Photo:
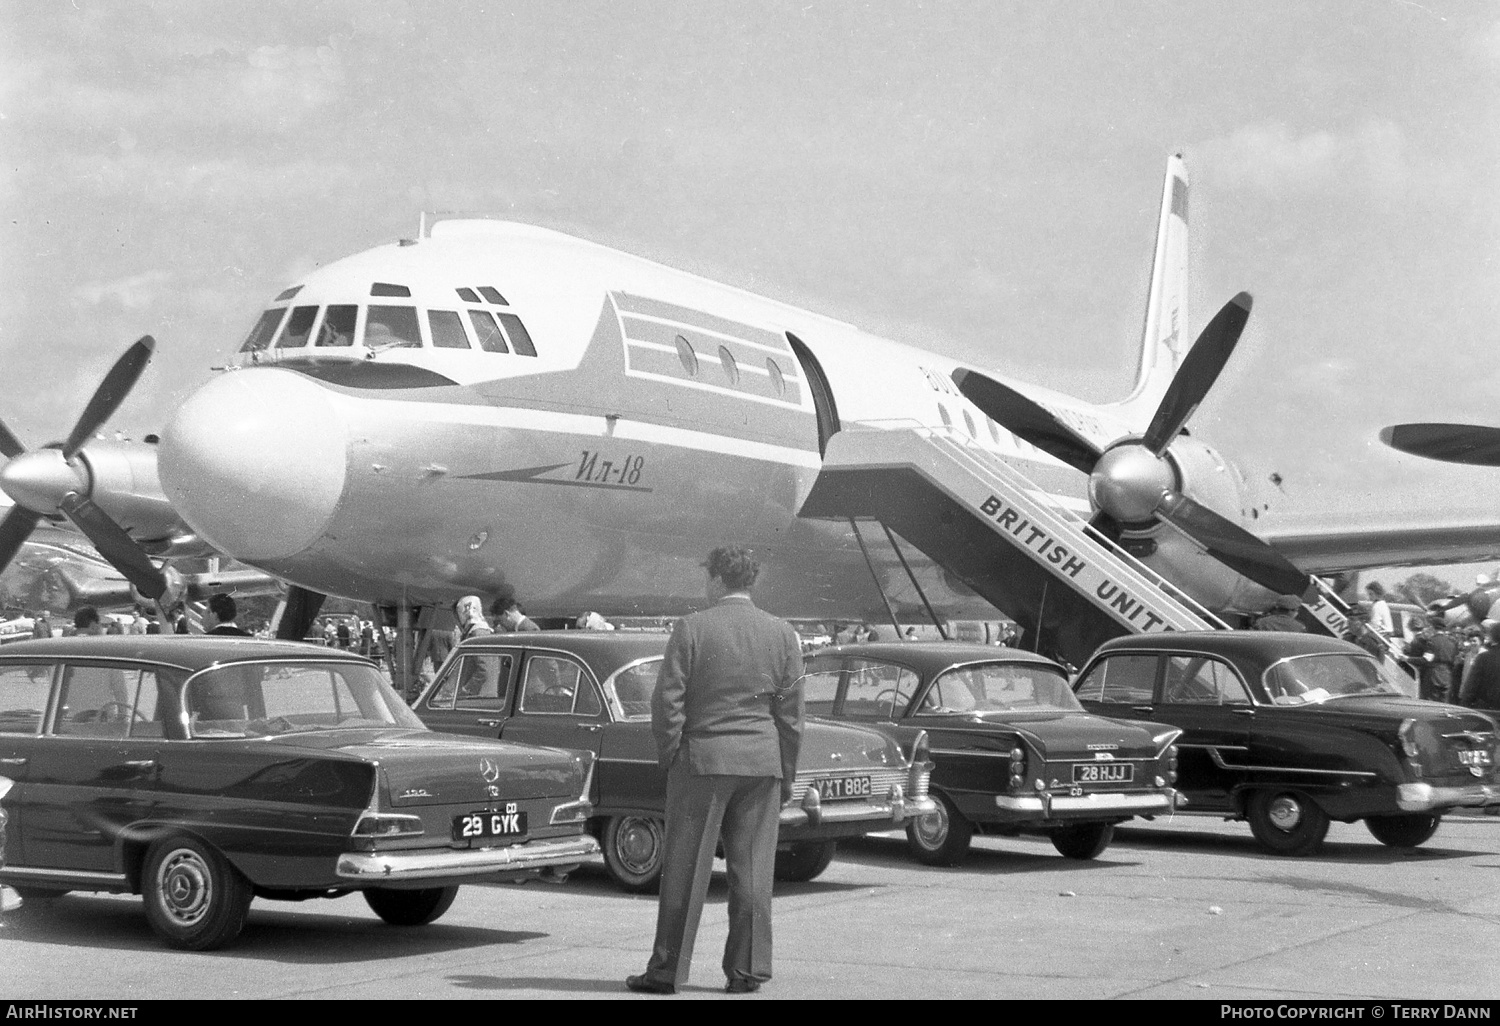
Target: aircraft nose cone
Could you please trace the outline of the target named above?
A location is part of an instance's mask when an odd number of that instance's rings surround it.
[[[1089,481],[1089,496],[1095,508],[1104,511],[1120,523],[1135,523],[1150,520],[1161,499],[1163,492],[1176,487],[1175,477],[1168,463],[1140,445],[1123,445],[1105,452],[1096,464]]]
[[[77,472],[67,462],[60,450],[47,448],[23,453],[9,460],[0,471],[0,487],[19,505],[44,514],[56,513],[60,502],[70,492],[79,491],[84,487]]]
[[[347,433],[344,420],[323,387],[295,373],[278,369],[255,369],[223,373],[198,390],[179,408],[163,432],[158,455],[160,478],[167,496],[186,522],[212,545],[231,556],[249,561],[284,558],[300,553],[324,534],[337,509],[347,477]]]

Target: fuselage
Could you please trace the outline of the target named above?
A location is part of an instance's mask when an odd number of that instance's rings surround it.
[[[172,506],[205,541],[227,554],[310,589],[389,605],[442,603],[463,592],[515,593],[535,615],[564,615],[584,609],[666,616],[702,605],[702,554],[717,544],[752,545],[766,566],[757,592],[765,606],[786,615],[834,618],[882,608],[850,526],[797,518],[821,465],[821,444],[836,429],[921,427],[946,432],[1009,462],[1058,501],[1087,516],[1086,477],[999,427],[952,384],[953,359],[617,251],[543,229],[500,222],[439,222],[428,237],[370,250],[315,270],[272,302],[230,368],[187,399],[164,430],[159,448],[161,480]],[[1236,605],[1247,584],[1156,525],[1154,558],[1216,609]],[[1172,448],[1173,467],[1200,500],[1238,518],[1242,482],[1212,450],[1184,436]],[[1104,408],[1019,382],[1015,385],[1103,447],[1137,430]],[[919,578],[943,612],[978,611],[977,601],[919,559]],[[915,610],[916,596],[893,561],[884,587]]]

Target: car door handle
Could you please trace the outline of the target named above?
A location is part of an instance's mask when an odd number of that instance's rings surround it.
[[[1148,705],[1141,705],[1137,706],[1133,706],[1131,710],[1140,713],[1150,713],[1154,711],[1154,706]]]
[[[1254,715],[1254,708],[1247,706],[1238,706],[1229,708],[1232,715],[1249,716]]]
[[[0,758],[0,766],[9,766],[18,767],[26,765],[30,760],[26,757],[8,757],[4,758]]]
[[[601,728],[601,724],[592,723],[588,724],[577,724],[583,730],[592,733],[598,732]]]
[[[481,726],[490,727],[497,727],[501,725],[502,721],[501,719],[477,719],[476,724]]]
[[[145,759],[143,760],[129,760],[122,764],[129,768],[138,769],[148,769],[157,765],[156,759]]]

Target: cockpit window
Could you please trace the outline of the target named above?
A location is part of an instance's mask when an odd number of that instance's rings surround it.
[[[479,288],[479,293],[490,303],[498,305],[508,305],[506,299],[493,287],[484,286]]]
[[[481,348],[486,352],[505,353],[509,352],[504,336],[491,314],[485,311],[469,310],[469,316]]]
[[[456,292],[460,299],[472,303],[480,303],[479,296],[471,289],[464,287],[456,288]]]
[[[347,347],[353,344],[358,307],[354,305],[329,305],[318,333],[316,345],[320,347]]]
[[[504,326],[512,346],[517,354],[525,356],[535,357],[537,352],[528,333],[519,318],[513,314],[507,313],[498,313],[499,317]]]
[[[430,333],[434,347],[441,348],[468,349],[470,344],[466,335],[460,315],[456,311],[432,310],[428,312]]]
[[[241,348],[240,352],[252,352],[261,350],[267,347],[274,336],[286,312],[286,308],[273,308],[265,311],[257,321]]]
[[[398,297],[409,298],[411,294],[410,288],[403,285],[377,282],[372,284],[370,295],[377,297]]]
[[[412,307],[371,305],[368,310],[364,341],[367,347],[373,349],[400,347],[421,347],[421,341],[416,309]]]
[[[277,343],[277,348],[294,348],[306,346],[319,308],[315,306],[299,306],[294,309]]]
[[[276,296],[274,301],[279,302],[285,301],[290,299],[300,292],[303,286],[299,285],[288,288]]]

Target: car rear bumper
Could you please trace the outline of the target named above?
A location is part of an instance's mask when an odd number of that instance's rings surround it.
[[[345,853],[339,857],[335,871],[339,878],[353,882],[380,883],[481,876],[492,874],[516,874],[547,869],[572,868],[601,849],[591,836],[581,835],[559,839],[539,840],[506,847],[467,849]]]
[[[780,813],[781,828],[800,828],[819,829],[826,834],[831,828],[850,827],[848,834],[853,835],[887,829],[894,825],[904,824],[907,820],[937,811],[936,801],[929,797],[906,797],[899,795],[880,801],[837,801],[821,802],[804,797],[802,803],[783,807]]]
[[[1152,815],[1172,812],[1186,803],[1185,797],[1169,787],[1159,791],[1126,793],[1098,792],[1080,796],[1053,795],[1046,793],[1027,796],[995,795],[995,805],[1001,810],[1008,813],[1043,817],[1092,818],[1115,815],[1125,816]]]
[[[1436,786],[1424,783],[1406,783],[1397,786],[1397,803],[1400,809],[1407,812],[1425,812],[1460,807],[1481,807],[1500,806],[1500,785],[1482,783],[1459,786]]]

